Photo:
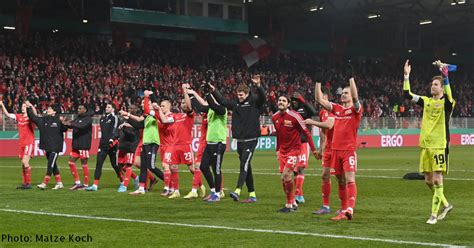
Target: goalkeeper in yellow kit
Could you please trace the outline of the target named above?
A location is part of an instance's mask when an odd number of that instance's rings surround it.
[[[454,208],[446,199],[443,192],[443,175],[448,173],[449,164],[448,160],[449,148],[449,122],[455,104],[449,83],[448,75],[448,71],[455,70],[455,66],[448,65],[437,61],[433,64],[440,69],[442,76],[436,76],[432,78],[431,89],[431,97],[417,95],[411,92],[410,88],[409,77],[411,70],[408,59],[404,66],[404,84],[403,89],[406,97],[423,108],[423,114],[419,144],[421,149],[419,166],[420,172],[424,173],[425,182],[433,193],[431,215],[426,223],[431,224],[436,224],[438,220],[444,219],[447,214]],[[443,207],[440,214],[438,214],[441,203]]]

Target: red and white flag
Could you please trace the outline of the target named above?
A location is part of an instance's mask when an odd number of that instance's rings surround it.
[[[252,39],[244,40],[239,43],[239,47],[241,55],[249,68],[251,66],[260,60],[266,57],[270,54],[270,49],[268,45],[265,40],[258,38],[254,38]]]

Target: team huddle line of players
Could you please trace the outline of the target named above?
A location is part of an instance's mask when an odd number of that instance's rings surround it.
[[[136,189],[129,194],[135,195],[144,194],[152,189],[159,179],[165,182],[161,195],[170,198],[180,198],[178,165],[185,164],[193,176],[192,189],[184,198],[189,199],[201,197],[208,202],[217,202],[224,197],[222,173],[221,169],[227,141],[227,121],[228,111],[232,111],[232,137],[237,140],[237,150],[240,162],[240,171],[235,190],[229,194],[234,201],[240,201],[242,187],[246,184],[249,194],[243,203],[255,203],[257,199],[254,186],[251,163],[260,134],[260,117],[266,97],[259,75],[254,75],[251,80],[256,90],[252,93],[249,86],[242,84],[237,89],[237,100],[227,100],[212,84],[215,76],[208,70],[205,81],[200,86],[203,98],[187,84],[182,85],[181,113],[172,113],[170,100],[157,100],[152,91],[145,90],[140,112],[137,105],[130,105],[127,111],[120,110],[117,117],[112,104],[107,104],[104,115],[100,119],[101,136],[98,151],[93,183],[90,185],[88,161],[92,138],[92,120],[93,112],[84,105],[79,106],[75,120],[68,120],[58,115],[60,110],[55,106],[49,106],[44,115],[39,115],[33,105],[27,101],[22,104],[22,114],[10,114],[1,102],[2,109],[6,116],[18,122],[20,157],[22,164],[23,182],[19,189],[31,189],[31,168],[29,163],[34,147],[34,129],[36,124],[40,132],[40,149],[44,149],[47,160],[47,170],[42,183],[36,187],[45,190],[53,174],[56,181],[53,191],[64,188],[56,159],[63,148],[63,133],[69,129],[73,130],[72,149],[68,163],[74,180],[71,190],[98,191],[103,164],[108,156],[120,183],[118,192],[126,192],[132,178]],[[286,213],[294,212],[305,200],[303,195],[304,169],[308,167],[310,149],[316,159],[322,159],[322,180],[321,189],[323,205],[313,214],[330,214],[331,174],[335,175],[338,183],[338,193],[341,206],[332,220],[352,220],[357,196],[356,176],[357,166],[357,132],[362,115],[362,109],[353,73],[348,76],[349,85],[343,89],[339,104],[330,102],[328,92],[322,92],[321,83],[315,84],[315,100],[322,106],[319,122],[311,118],[317,114],[315,108],[306,102],[302,94],[296,93],[291,97],[270,95],[270,104],[274,109],[272,120],[276,131],[269,135],[276,135],[277,143],[276,149],[283,189],[286,196],[286,204],[277,212]],[[430,97],[416,95],[410,91],[409,78],[411,67],[407,61],[404,67],[404,90],[406,97],[424,108],[423,123],[420,136],[420,172],[424,173],[426,183],[433,192],[432,213],[427,223],[434,224],[454,208],[446,199],[443,192],[443,175],[448,172],[449,121],[455,102],[452,97],[447,73],[457,68],[438,61],[434,63],[443,75],[433,77]],[[196,158],[192,150],[192,130],[196,113],[202,114],[201,134]],[[319,151],[315,147],[310,131],[312,125],[320,128],[321,145]],[[79,158],[83,171],[83,181],[81,182],[76,164]],[[206,196],[206,188],[202,182],[202,174],[208,183],[210,193]],[[155,166],[158,152],[161,159],[161,169]],[[133,172],[133,165],[141,170],[138,175]],[[443,207],[438,216],[441,203]]]

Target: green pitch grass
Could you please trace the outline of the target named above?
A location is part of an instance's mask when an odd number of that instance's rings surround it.
[[[351,246],[370,247],[415,246],[405,241],[439,244],[474,246],[474,196],[472,192],[474,184],[474,159],[472,147],[452,147],[450,157],[451,170],[444,183],[446,197],[455,207],[446,219],[435,225],[424,224],[431,212],[431,193],[422,180],[409,181],[400,179],[405,173],[418,171],[418,148],[378,149],[359,149],[358,196],[353,221],[335,222],[328,219],[334,215],[316,216],[311,213],[321,205],[320,177],[321,163],[311,159],[304,187],[306,203],[301,205],[297,212],[286,214],[276,213],[285,201],[277,169],[277,163],[274,152],[256,152],[253,161],[254,176],[258,201],[254,204],[243,204],[232,201],[227,194],[234,189],[238,173],[238,159],[236,153],[225,153],[223,168],[225,179],[226,197],[213,205],[200,200],[166,199],[160,196],[161,183],[151,192],[139,197],[117,192],[118,182],[107,160],[98,192],[70,191],[66,189],[58,191],[33,189],[29,190],[14,189],[21,181],[20,161],[16,158],[0,158],[0,235],[32,236],[32,242],[26,244],[0,240],[0,247],[171,247],[214,247],[218,246],[257,247],[281,247],[285,246],[306,247],[346,247]],[[42,157],[32,158],[32,180],[34,184],[40,183],[45,172],[46,159]],[[65,186],[71,187],[72,179],[65,156],[58,161]],[[65,243],[37,242],[36,235],[66,235]],[[180,176],[181,194],[185,195],[190,189],[192,180],[189,172],[181,172]],[[69,234],[92,237],[92,243],[70,243],[67,239]],[[339,206],[336,183],[333,179],[332,207],[336,210]],[[76,215],[71,217],[39,215],[41,213],[51,213]],[[119,218],[114,220],[78,218],[79,216]],[[233,228],[241,228],[246,230],[213,229],[208,226],[219,226]],[[345,236],[350,239],[344,239],[318,236],[319,234]],[[89,160],[92,176],[95,165],[95,157]],[[27,210],[33,213],[8,212],[8,210]],[[273,230],[299,233],[268,233]],[[399,243],[389,243],[372,239],[392,240]],[[175,223],[197,225],[201,226],[179,226]],[[248,229],[261,229],[267,232],[255,232]],[[247,196],[246,187],[242,192],[243,199]],[[132,220],[143,220],[152,222],[136,222]],[[54,178],[49,186],[54,186]]]

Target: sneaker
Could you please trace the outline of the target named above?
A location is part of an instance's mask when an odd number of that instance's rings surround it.
[[[180,197],[180,193],[179,190],[175,190],[168,198],[170,199],[179,198]]]
[[[304,196],[297,196],[296,195],[295,200],[298,204],[304,204],[305,202]]]
[[[218,198],[222,198],[221,199],[225,197],[225,195],[224,190],[221,190],[218,195],[220,197]]]
[[[147,191],[150,192],[152,190],[154,185],[158,183],[158,180],[155,178],[153,178],[150,182],[148,186]],[[139,185],[139,183],[135,183],[136,188],[138,189]]]
[[[83,186],[82,184],[75,184],[69,189],[72,190],[78,190],[84,187]]]
[[[138,189],[134,191],[128,194],[132,195],[140,195],[145,194],[145,190],[142,190]]]
[[[47,186],[45,183],[40,183],[42,184],[37,185],[37,189],[38,188],[42,190],[45,190]]]
[[[207,201],[211,198],[213,194],[216,194],[211,192],[212,193],[203,198],[203,201]]]
[[[190,191],[187,195],[182,198],[187,199],[191,199],[198,198],[198,193],[196,192]]]
[[[127,187],[122,184],[121,183],[117,191],[117,192],[122,193],[127,191]]]
[[[161,195],[161,196],[166,197],[170,196],[172,193],[171,191],[167,189],[163,189]]]
[[[231,198],[235,201],[239,201],[240,199],[239,194],[236,193],[236,192],[232,192],[229,194]]]
[[[331,220],[336,221],[344,220],[348,220],[348,218],[344,212],[340,212],[339,214],[334,217],[331,218]]]
[[[86,191],[98,191],[98,187],[96,185],[92,185],[90,186],[85,188]]]
[[[23,184],[21,185],[16,187],[16,189],[20,189],[24,190],[31,189],[31,187],[32,189],[31,184]]]
[[[331,211],[330,207],[322,206],[321,206],[319,210],[314,211],[313,214],[320,215],[328,214],[332,212]]]
[[[442,210],[441,214],[438,215],[437,220],[443,220],[449,212],[453,210],[453,208],[454,208],[452,204],[449,204],[447,207],[443,207]]]
[[[216,193],[210,195],[212,196],[206,201],[209,203],[217,202],[221,200],[220,199],[219,194],[214,194]]]
[[[257,198],[255,197],[249,197],[245,200],[241,201],[241,203],[253,203],[257,202]]]
[[[286,206],[283,208],[278,210],[277,212],[282,213],[290,213],[296,211],[292,208],[287,208]]]
[[[64,187],[63,183],[61,182],[57,182],[59,183],[55,183],[57,184],[51,189],[56,190],[63,189]]]
[[[202,186],[201,184],[199,192],[199,196],[203,198],[206,196],[206,188],[203,184]]]
[[[353,216],[353,210],[350,208],[348,208],[344,213],[348,220],[352,220]]]
[[[297,205],[296,200],[292,205],[294,211],[298,210],[298,203]]]
[[[436,217],[432,215],[431,215],[427,221],[425,222],[428,224],[432,224],[432,225],[437,223],[437,217]]]

